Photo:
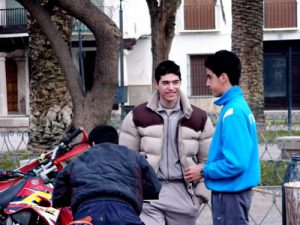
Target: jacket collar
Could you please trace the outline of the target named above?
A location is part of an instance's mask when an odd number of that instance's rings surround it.
[[[191,116],[192,112],[193,111],[190,103],[189,100],[185,94],[181,91],[180,91],[179,95],[181,108],[183,112],[185,117],[189,118]],[[147,107],[154,111],[157,111],[158,109],[159,94],[156,90],[150,98],[147,104]]]
[[[219,106],[224,105],[230,101],[232,99],[233,99],[238,96],[242,96],[242,92],[239,86],[233,86],[233,87],[226,91],[220,98],[215,101],[214,100],[214,104],[218,105]]]

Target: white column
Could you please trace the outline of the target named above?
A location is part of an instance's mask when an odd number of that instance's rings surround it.
[[[26,87],[25,86],[26,90],[26,99],[25,97],[26,101],[25,101],[26,103],[26,109],[25,114],[28,115],[30,114],[30,89],[29,72],[29,64],[28,49],[25,53],[25,73]]]
[[[0,116],[3,115],[7,115],[8,111],[7,102],[7,95],[6,78],[6,73],[5,62],[6,58],[5,58],[7,54],[2,52],[0,52]]]

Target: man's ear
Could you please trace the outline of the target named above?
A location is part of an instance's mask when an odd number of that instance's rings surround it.
[[[157,89],[158,89],[158,85],[159,86],[156,80],[154,78],[153,82],[153,86]]]
[[[226,73],[222,73],[219,78],[223,83],[225,83],[229,82],[229,78],[227,74]]]
[[[95,146],[96,145],[95,142],[92,142],[92,146]]]

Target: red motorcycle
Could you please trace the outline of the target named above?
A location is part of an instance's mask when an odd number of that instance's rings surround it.
[[[72,214],[69,207],[56,209],[52,207],[52,196],[53,186],[56,175],[64,166],[67,161],[85,151],[89,148],[87,135],[83,129],[76,129],[73,133],[63,138],[60,142],[54,149],[43,154],[38,158],[32,160],[25,165],[15,170],[0,170],[0,225],[66,225],[72,222]],[[72,145],[69,143],[81,133],[83,136],[80,142]]]

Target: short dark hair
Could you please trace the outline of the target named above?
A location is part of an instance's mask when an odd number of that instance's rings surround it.
[[[174,61],[168,60],[164,60],[166,61],[163,61],[159,64],[158,65],[155,70],[155,79],[157,83],[160,81],[161,76],[163,76],[167,74],[172,73],[178,76],[181,81],[181,77],[180,66],[178,66]]]
[[[240,78],[241,74],[241,64],[240,60],[237,55],[232,52],[225,50],[220,50],[215,53],[215,54],[208,57],[205,62],[205,67],[209,69],[219,77],[222,73],[226,73],[229,78],[231,85],[239,85]]]
[[[88,141],[91,146],[94,144],[92,143],[98,144],[106,142],[117,144],[118,144],[118,133],[116,129],[114,127],[106,125],[98,125],[89,133],[88,137]]]

